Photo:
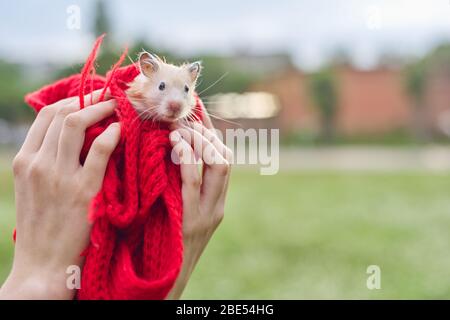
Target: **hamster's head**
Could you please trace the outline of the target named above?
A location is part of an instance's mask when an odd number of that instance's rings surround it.
[[[131,85],[127,93],[131,101],[143,119],[148,119],[152,118],[159,121],[172,122],[180,119],[187,118],[192,114],[196,103],[194,94],[196,83],[201,71],[201,62],[195,62],[177,66],[167,63],[155,55],[147,52],[141,52],[138,63],[141,72]]]

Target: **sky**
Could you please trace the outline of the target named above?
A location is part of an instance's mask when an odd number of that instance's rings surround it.
[[[185,1],[111,0],[107,2],[112,24],[112,32],[116,41],[121,44],[126,45],[140,38],[148,39],[157,47],[172,50],[181,55],[194,56],[201,53],[231,54],[237,51],[245,51],[255,54],[268,54],[276,52],[289,52],[298,65],[306,69],[315,69],[337,51],[346,51],[358,67],[369,68],[375,65],[379,56],[387,52],[410,57],[420,56],[441,42],[450,40],[450,0],[383,0],[377,1],[355,0],[282,0],[278,1],[252,0],[245,1],[239,0],[217,1],[197,0]],[[0,56],[15,61],[24,61],[28,63],[68,63],[83,60],[89,51],[93,41],[92,24],[94,1],[83,0],[0,1]],[[79,11],[80,23],[78,28],[73,25],[74,9]]]

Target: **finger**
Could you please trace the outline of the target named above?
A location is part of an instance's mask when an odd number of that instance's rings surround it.
[[[186,125],[186,121],[182,120],[178,120],[173,122],[172,121],[169,125],[169,129],[171,130],[175,130],[177,129],[184,128]],[[188,121],[187,122],[190,126],[190,122]]]
[[[230,165],[229,169],[223,189],[218,201],[222,203],[223,205],[225,202],[225,200],[227,193],[228,188],[231,175],[231,167]]]
[[[87,128],[102,120],[107,117],[112,115],[117,104],[115,100],[110,100],[101,102],[73,113],[69,115],[64,119],[62,131],[58,143],[57,165],[70,166],[76,169],[79,165],[79,156],[84,143],[85,132]]]
[[[190,127],[204,136],[207,140],[211,142],[216,149],[218,150],[222,157],[226,159],[229,164],[233,163],[233,152],[224,144],[216,133],[215,128],[209,129],[200,123],[196,122],[188,122],[189,127],[186,127],[186,124],[175,122],[170,125],[170,130],[182,129],[186,129]]]
[[[47,159],[52,158],[56,158],[58,147],[58,143],[60,135],[64,120],[68,115],[80,109],[74,104],[69,103],[58,108],[48,129],[43,140],[42,145],[39,151],[39,157]]]
[[[209,129],[200,123],[195,122],[193,123],[192,124],[192,128],[196,131],[200,133],[202,135],[209,141],[210,141],[217,150],[227,161],[230,165],[233,161],[233,154],[231,150],[224,144],[215,132],[215,128]]]
[[[229,164],[223,164],[222,165],[214,167],[207,166],[203,167],[202,197],[201,201],[206,206],[206,212],[210,212],[214,206],[221,197],[226,189],[228,183],[229,177]]]
[[[99,89],[94,91],[90,94],[88,94],[84,96],[84,103],[85,107],[88,106],[90,106],[99,103],[100,98],[103,91],[103,89]],[[103,100],[104,101],[106,101],[110,99],[111,97],[109,87],[105,92],[105,94]],[[77,98],[77,102],[79,105],[79,101]]]
[[[176,130],[193,148],[195,154],[201,158],[205,164],[203,170],[204,170],[201,190],[205,200],[208,202],[215,203],[220,196],[226,183],[229,170],[229,165],[228,163],[211,143],[201,134],[191,128],[184,128]]]
[[[94,194],[100,190],[104,177],[108,161],[112,153],[116,147],[120,139],[120,127],[119,123],[113,123],[107,127],[104,132],[99,135],[94,141],[89,151],[83,168],[81,172],[83,184]]]
[[[38,117],[42,112],[43,114],[42,118],[46,119],[51,116],[50,123],[47,123],[47,129],[43,136],[37,132],[37,138],[33,140],[33,147],[36,152],[42,146],[42,153],[47,157],[55,157],[56,155],[59,136],[64,118],[69,114],[78,110],[79,110],[79,102],[78,97],[71,97],[69,98],[63,99],[55,103],[44,108],[39,112]],[[84,96],[85,104],[89,106],[91,101],[98,101],[102,90],[97,90],[89,94]],[[109,92],[107,91],[105,96],[109,97]],[[46,115],[50,113],[50,116]],[[42,131],[41,126],[40,129]]]
[[[203,116],[203,122],[208,129],[214,129],[214,127],[213,125],[210,117],[209,114],[204,105],[203,102],[200,102],[202,110]]]
[[[231,169],[231,165],[233,162],[233,153],[220,139],[214,131],[214,128],[211,130],[199,123],[193,123],[193,129],[199,132],[205,136],[205,138],[209,140],[227,161],[229,165],[228,172],[225,183],[223,187],[219,201],[223,202],[225,201],[226,193],[228,187],[230,176]],[[207,174],[207,167],[203,167],[203,175]],[[206,181],[207,185],[209,177],[206,177]]]
[[[181,165],[180,167],[184,205],[188,205],[192,208],[198,206],[200,195],[201,177],[198,169],[198,165],[195,160],[194,151],[188,142],[184,140],[178,131],[173,131],[170,135],[170,140],[173,147],[172,152],[172,161]]]
[[[50,106],[48,106],[41,109],[33,123],[30,128],[28,132],[24,142],[20,150],[20,153],[25,154],[29,154],[37,152],[40,148],[49,127],[56,113],[57,109]]]
[[[223,157],[209,140],[199,132],[193,129],[194,128],[185,127],[175,130],[180,133],[183,138],[192,146],[195,154],[199,159],[203,160],[204,163],[209,166],[214,166],[223,164],[227,162],[224,157]]]
[[[100,97],[103,90],[104,89],[98,89],[84,96],[84,105],[85,107],[90,106],[99,102]],[[65,99],[60,101],[60,102],[68,104],[71,104],[75,105],[79,107],[80,106],[79,102],[79,98],[80,97],[77,96],[68,98]],[[112,97],[111,96],[109,88],[108,88],[105,93],[103,100],[104,101],[108,100]]]

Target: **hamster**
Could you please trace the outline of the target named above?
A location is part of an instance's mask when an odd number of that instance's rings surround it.
[[[138,64],[141,73],[130,83],[126,93],[129,100],[143,120],[149,119],[166,122],[174,122],[181,119],[189,119],[192,115],[196,102],[194,94],[197,80],[200,74],[201,68],[201,64],[199,61],[179,66],[167,63],[155,55],[144,51],[139,55]]]

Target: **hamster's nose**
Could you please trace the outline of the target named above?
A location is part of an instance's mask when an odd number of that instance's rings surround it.
[[[172,101],[168,103],[168,109],[171,113],[175,115],[180,113],[181,111],[181,103],[174,101]]]

